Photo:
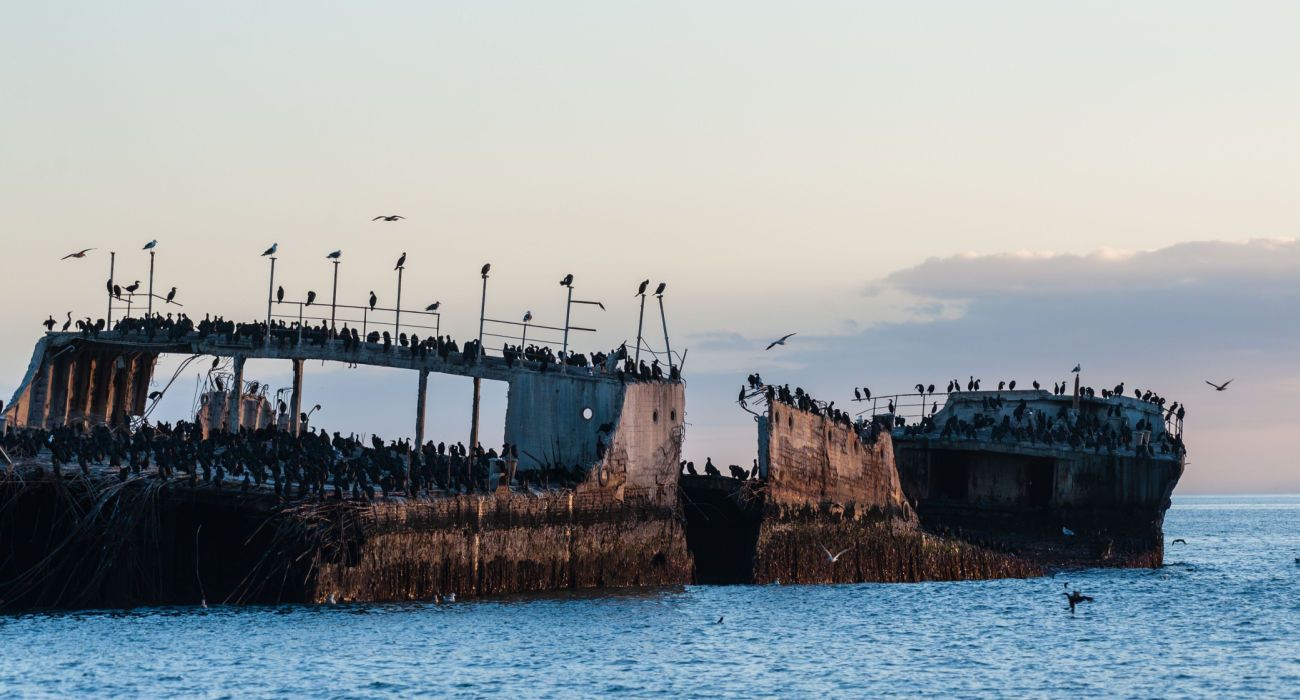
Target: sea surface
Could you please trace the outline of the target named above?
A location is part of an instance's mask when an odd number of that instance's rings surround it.
[[[1162,570],[1091,570],[1032,580],[918,584],[700,587],[519,597],[442,604],[176,608],[0,616],[0,697],[447,697],[872,698],[876,697],[1051,698],[1300,697],[1300,496],[1178,496],[1166,519],[1166,539],[1184,538],[1188,544],[1169,544]],[[1067,584],[1097,598],[1071,615],[1062,593]]]

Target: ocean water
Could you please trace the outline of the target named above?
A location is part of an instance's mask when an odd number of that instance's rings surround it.
[[[517,597],[450,604],[179,608],[0,616],[0,697],[491,697],[648,697],[675,698],[772,697],[1148,698],[1300,697],[1300,496],[1177,497],[1166,519],[1166,538],[1185,538],[1187,545],[1169,545],[1163,570],[1091,570],[1035,580],[888,585],[704,587]],[[1062,593],[1065,583],[1097,598],[1071,616]]]

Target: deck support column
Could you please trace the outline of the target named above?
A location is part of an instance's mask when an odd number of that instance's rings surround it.
[[[289,422],[291,435],[297,436],[301,429],[301,412],[304,359],[293,359],[293,381]]]
[[[471,424],[470,443],[468,447],[468,455],[471,465],[475,457],[475,451],[478,444],[479,428],[480,403],[481,389],[481,378],[476,375],[473,379],[473,391]]]
[[[225,413],[228,431],[237,434],[242,426],[243,416],[243,398],[245,357],[241,355],[233,357],[233,385],[227,399]]]
[[[422,454],[422,449],[424,444],[426,415],[428,376],[429,370],[420,368],[419,374],[417,398],[415,440],[408,464],[408,485],[414,483],[413,479],[414,465],[418,455]],[[413,496],[416,490],[408,487]]]

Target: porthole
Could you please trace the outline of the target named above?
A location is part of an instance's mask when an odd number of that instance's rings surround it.
[[[659,419],[659,414],[658,410],[654,410],[652,414],[652,420],[657,423]]]
[[[586,420],[591,420],[594,414],[590,407],[587,407],[582,410],[582,417]]]
[[[677,414],[674,408],[670,413],[670,421],[675,423],[677,420]]]

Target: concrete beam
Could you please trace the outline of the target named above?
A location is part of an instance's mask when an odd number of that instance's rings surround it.
[[[293,359],[293,381],[290,408],[289,425],[291,434],[297,436],[301,429],[302,388],[304,367],[304,359]]]
[[[236,434],[243,425],[243,392],[246,357],[240,355],[233,358],[233,364],[234,374],[233,385],[229,394],[230,398],[226,402],[225,411],[228,431]]]

